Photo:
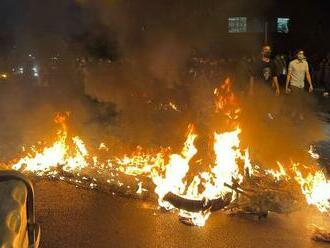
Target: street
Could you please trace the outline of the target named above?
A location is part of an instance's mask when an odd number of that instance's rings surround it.
[[[0,248],[277,248],[309,248],[330,247],[330,40],[329,23],[330,1],[244,0],[155,0],[38,0],[0,0],[0,183],[4,183],[0,193]],[[39,246],[39,224],[41,228],[41,238]]]
[[[41,247],[49,248],[68,247],[87,247],[105,248],[114,247],[118,248],[125,247],[158,247],[162,248],[177,247],[183,248],[188,247],[238,247],[242,248],[249,247],[257,248],[266,247],[300,248],[323,247],[328,247],[327,244],[319,243],[311,240],[312,224],[317,224],[324,227],[330,226],[330,217],[322,217],[311,209],[301,211],[290,215],[278,215],[272,214],[266,219],[259,221],[240,217],[230,217],[220,212],[212,214],[205,227],[193,227],[182,224],[175,213],[168,213],[158,210],[156,204],[142,201],[114,196],[98,192],[85,190],[62,182],[42,180],[36,183],[36,197],[37,219],[42,228]]]

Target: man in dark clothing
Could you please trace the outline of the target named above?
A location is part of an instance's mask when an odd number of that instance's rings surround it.
[[[262,54],[261,59],[257,60],[254,66],[253,67],[250,79],[250,93],[253,94],[256,82],[257,83],[261,83],[274,88],[275,90],[276,95],[280,95],[280,90],[278,80],[278,69],[275,62],[271,59],[271,47],[269,46],[264,46],[262,47],[261,56]]]
[[[261,114],[261,116],[268,116],[269,119],[273,120],[280,112],[279,108],[279,104],[280,98],[274,97],[280,95],[280,90],[278,80],[278,69],[275,62],[271,58],[271,46],[263,46],[261,53],[261,58],[256,61],[252,67],[251,71],[250,82],[250,95],[253,95],[253,107],[254,111]]]

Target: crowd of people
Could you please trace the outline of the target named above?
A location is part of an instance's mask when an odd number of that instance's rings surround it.
[[[200,78],[214,80],[218,82],[228,77],[234,81],[234,87],[238,87],[240,91],[249,92],[253,91],[253,83],[263,81],[265,85],[272,85],[276,95],[294,93],[296,88],[300,89],[305,88],[310,92],[316,89],[322,92],[323,97],[329,97],[330,91],[330,53],[323,57],[312,54],[306,58],[304,50],[297,50],[293,53],[272,55],[272,50],[270,46],[263,46],[261,54],[252,56],[244,56],[240,59],[228,58],[216,58],[212,59],[205,57],[193,57],[188,63],[186,73],[193,79]],[[21,66],[21,70],[12,65],[14,74],[27,76],[31,74],[31,78],[39,84],[44,85],[51,84],[52,78],[51,74],[58,74],[57,72],[62,60],[55,58],[50,59],[49,62],[39,65],[29,57],[30,66]],[[91,61],[87,58],[78,58],[69,66],[78,76],[83,78],[89,69],[97,64],[108,68],[121,62],[112,63],[110,60],[95,59]],[[65,68],[68,67],[67,62]]]

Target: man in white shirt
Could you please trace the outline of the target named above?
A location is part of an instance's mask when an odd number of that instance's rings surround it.
[[[287,93],[291,92],[289,85],[290,85],[292,90],[296,89],[294,88],[304,89],[305,83],[305,78],[309,84],[309,92],[313,92],[313,87],[309,70],[309,67],[307,62],[305,58],[304,51],[302,50],[298,50],[296,59],[290,62],[288,70],[287,78],[286,83],[286,91]]]
[[[290,104],[293,108],[293,112],[292,114],[294,118],[297,114],[302,121],[304,118],[303,111],[304,113],[304,107],[307,103],[307,99],[305,91],[305,78],[309,85],[308,90],[310,94],[313,90],[313,87],[309,70],[308,64],[305,58],[304,51],[299,49],[297,52],[296,59],[290,62],[286,82],[286,93],[291,93],[292,97],[292,101]]]

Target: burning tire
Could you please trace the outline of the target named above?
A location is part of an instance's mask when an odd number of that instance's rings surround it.
[[[199,200],[195,200],[187,199],[172,193],[173,192],[170,192],[165,195],[164,200],[167,201],[177,208],[183,210],[190,212],[199,212],[208,210],[212,211],[216,211],[224,208],[229,205],[232,199],[232,194],[230,193],[226,194],[223,198],[221,197],[220,197],[216,199],[209,200],[205,199]]]

